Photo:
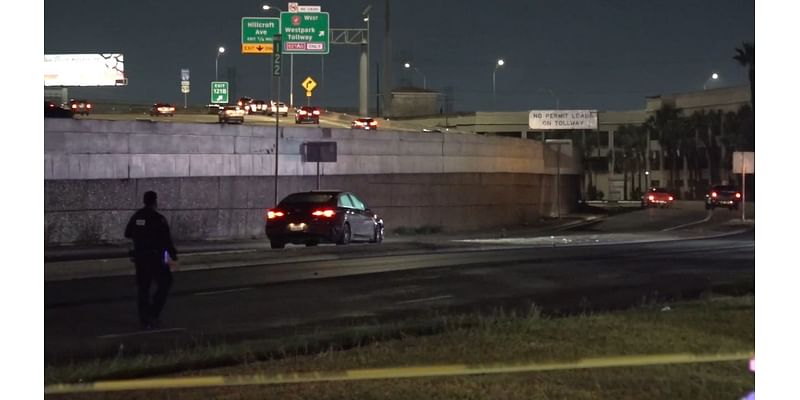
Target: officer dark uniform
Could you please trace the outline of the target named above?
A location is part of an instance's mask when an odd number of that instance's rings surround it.
[[[159,316],[164,306],[173,280],[170,266],[165,263],[164,253],[167,252],[172,260],[177,261],[177,252],[172,241],[167,221],[161,214],[156,211],[157,203],[157,196],[155,192],[149,191],[144,194],[144,203],[145,207],[135,212],[127,225],[125,232],[125,237],[133,240],[134,248],[132,256],[136,267],[136,275],[138,291],[138,311],[141,324],[143,328],[148,329],[155,327],[159,324]],[[150,295],[150,286],[153,281],[158,285],[151,302]]]

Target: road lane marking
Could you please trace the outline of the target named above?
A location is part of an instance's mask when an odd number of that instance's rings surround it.
[[[245,288],[240,288],[212,291],[193,293],[197,296],[212,295],[239,292],[248,291],[253,289],[252,287],[249,287]]]
[[[101,381],[89,383],[45,385],[44,395],[54,394],[146,390],[232,386],[294,384],[300,383],[389,379],[497,374],[604,368],[635,367],[682,364],[732,362],[736,361],[747,362],[753,358],[754,351],[746,352],[715,354],[693,354],[689,353],[600,357],[548,363],[526,362],[486,364],[457,364],[346,370],[340,371],[286,372],[274,374],[228,376],[211,376]]]
[[[395,303],[397,304],[410,304],[417,303],[434,301],[448,299],[454,297],[451,295],[443,295],[445,296],[440,296],[425,298],[410,300],[408,300]]]
[[[230,254],[249,253],[259,251],[256,249],[241,249],[239,250],[231,250],[209,251],[203,251],[187,252],[182,255],[186,256],[186,257],[194,255],[215,255]]]
[[[703,223],[708,222],[713,216],[713,211],[709,211],[708,210],[707,215],[704,219],[697,221],[692,222],[676,226],[663,229],[661,230],[664,232],[675,230],[686,227]]]
[[[172,332],[185,331],[187,328],[168,328],[166,329],[147,330],[115,334],[112,334],[97,336],[98,339],[108,339],[124,337],[138,336],[155,334]]]

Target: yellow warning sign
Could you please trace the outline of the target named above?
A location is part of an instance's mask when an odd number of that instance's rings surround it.
[[[273,54],[273,43],[242,43],[242,54]]]
[[[301,86],[308,92],[312,92],[317,85],[317,84],[309,75],[302,83]]]

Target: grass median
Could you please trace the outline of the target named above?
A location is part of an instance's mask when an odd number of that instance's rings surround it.
[[[253,341],[234,345],[196,348],[163,355],[99,361],[93,363],[46,369],[46,381],[90,381],[113,372],[167,371],[166,367],[183,365],[188,372],[172,372],[166,376],[248,375],[450,364],[533,363],[561,362],[607,356],[682,353],[709,354],[749,351],[755,347],[754,297],[713,297],[700,300],[662,304],[644,304],[628,310],[554,318],[543,316],[535,306],[522,315],[499,310],[489,314],[467,314],[378,325],[356,326],[278,341]],[[391,399],[424,398],[585,399],[595,398],[666,399],[682,398],[703,399],[739,398],[754,388],[755,379],[744,361],[701,364],[665,365],[489,375],[292,384],[51,396],[55,398],[106,399],[162,398],[199,399],[259,399],[266,398],[299,399],[374,398]],[[227,366],[201,369],[222,361],[227,360]]]

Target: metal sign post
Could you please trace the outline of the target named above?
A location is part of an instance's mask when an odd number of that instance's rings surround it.
[[[568,139],[548,139],[544,142],[547,144],[557,144],[557,155],[556,159],[557,163],[556,188],[557,217],[561,220],[560,194],[560,163],[561,145],[565,144],[572,145],[572,140]]]
[[[746,222],[746,174],[750,173],[755,174],[755,152],[737,152],[739,151],[733,153],[733,158],[732,162],[734,170],[738,170],[741,172],[742,180],[742,221]]]
[[[274,205],[278,206],[278,196],[279,148],[279,130],[280,108],[279,110],[281,83],[280,79],[281,73],[281,60],[282,56],[281,39],[281,35],[279,34],[273,37],[274,50],[273,57],[273,76],[278,76],[278,90],[275,105],[275,160],[274,183]]]

